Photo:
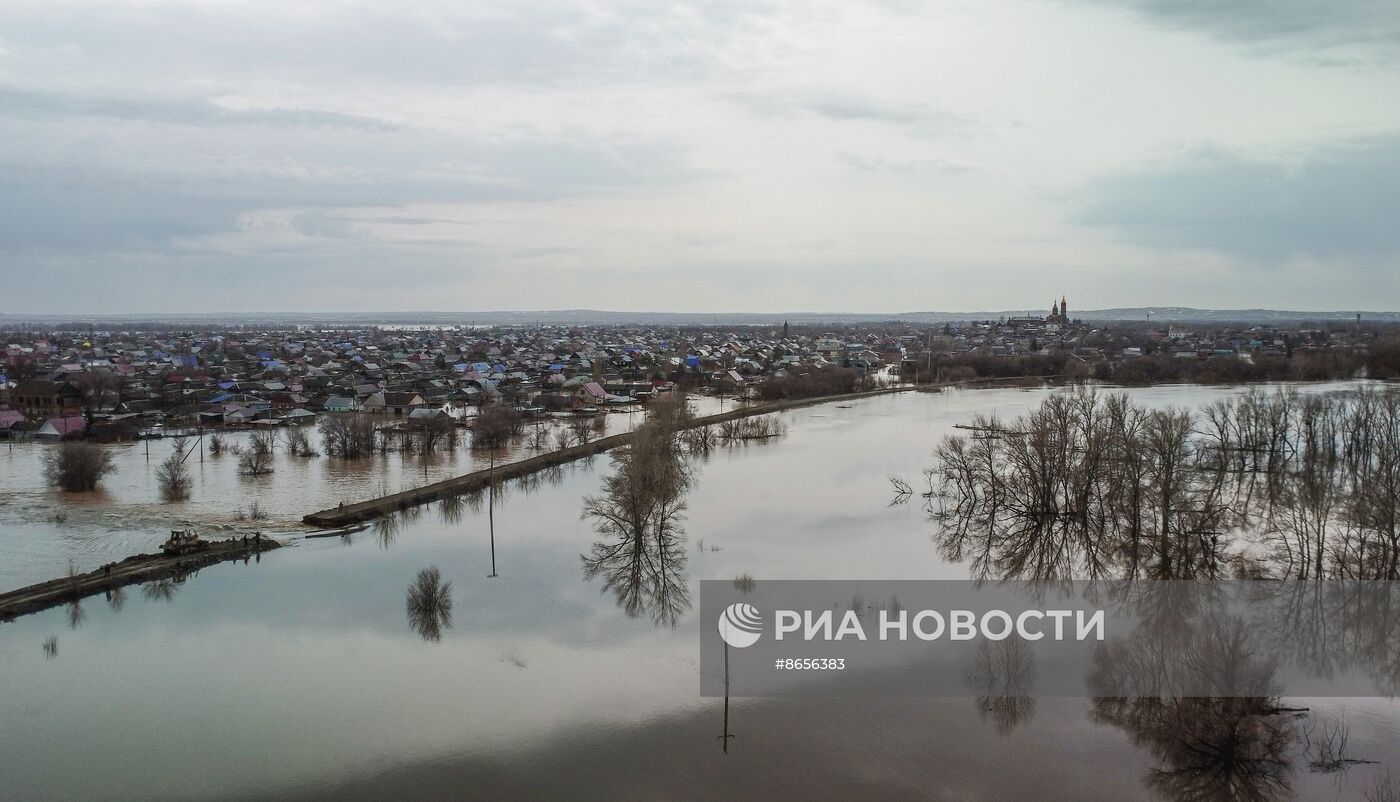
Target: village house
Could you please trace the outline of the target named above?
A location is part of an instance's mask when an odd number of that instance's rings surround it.
[[[7,437],[14,436],[26,423],[26,419],[24,415],[17,410],[9,409],[0,409],[0,436]]]
[[[66,381],[59,382],[35,380],[18,384],[11,393],[11,405],[33,421],[52,417],[77,415],[81,412],[84,400],[84,396],[81,390],[71,383]]]
[[[373,414],[389,414],[397,416],[409,415],[413,410],[424,406],[426,403],[420,394],[409,392],[399,392],[379,391],[369,396],[361,406],[362,411]]]
[[[87,429],[87,420],[80,416],[61,416],[46,420],[35,432],[34,436],[39,439],[60,440],[82,437]]]

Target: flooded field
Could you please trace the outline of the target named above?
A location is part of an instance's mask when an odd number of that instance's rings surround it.
[[[155,472],[175,447],[172,438],[106,446],[115,458],[116,469],[94,493],[65,493],[45,486],[42,458],[52,445],[38,442],[0,443],[0,529],[0,592],[64,575],[71,564],[81,572],[135,553],[151,551],[172,528],[191,525],[211,532],[264,530],[272,533],[297,528],[306,513],[413,487],[487,467],[491,455],[462,446],[428,455],[389,453],[358,460],[291,456],[279,441],[272,473],[257,477],[239,476],[237,454],[210,454],[207,439],[201,450],[197,438],[188,438],[193,486],[189,500],[172,504],[161,502]],[[629,431],[645,418],[640,411],[607,413],[595,419],[594,434],[599,437]],[[525,441],[496,450],[496,461],[513,460],[539,453]],[[733,407],[733,400],[698,396],[691,401],[699,415]],[[246,431],[222,434],[226,442],[245,448],[251,434]],[[567,421],[548,419],[536,424],[550,431],[547,448],[553,448],[552,431],[567,426]],[[314,445],[320,449],[320,439],[313,427],[306,427]],[[254,503],[263,519],[250,519]]]
[[[711,798],[716,797],[958,799],[1204,799],[1193,776],[1166,774],[1161,734],[1144,721],[1107,720],[1084,699],[1039,700],[1010,727],[970,699],[731,700],[726,731],[721,701],[698,696],[698,618],[684,603],[658,616],[656,596],[643,594],[631,615],[582,567],[597,535],[580,517],[584,497],[598,492],[609,458],[569,466],[530,487],[510,486],[493,507],[475,499],[423,507],[346,538],[302,540],[256,561],[208,567],[183,582],[137,587],[0,626],[0,799],[442,798],[457,797]],[[977,413],[1022,414],[1054,389],[908,393],[784,412],[785,437],[710,451],[686,500],[683,584],[690,589],[701,579],[907,579],[967,577],[967,566],[941,559],[920,504],[891,505],[891,474],[919,483],[936,442]],[[271,514],[261,528],[288,530],[307,511],[423,481],[421,458],[390,455],[355,464],[279,457],[276,473],[257,479],[238,477],[231,457],[205,458],[191,501],[176,508],[159,503],[150,474],[170,444],[155,442],[149,466],[142,445],[117,446],[119,467],[98,498],[72,499],[41,486],[38,444],[0,450],[0,585],[11,587],[60,575],[71,559],[87,567],[150,547],[174,519],[234,527],[233,513],[255,500]],[[1286,700],[1349,726],[1348,753],[1375,762],[1332,773],[1310,772],[1298,743],[1284,783],[1242,771],[1230,799],[1361,799],[1387,769],[1400,773],[1400,706],[1391,700]],[[1239,389],[1159,386],[1131,392],[1142,403],[1196,407]],[[472,454],[464,448],[429,463],[428,480],[470,470]],[[451,587],[436,604],[441,586],[409,596],[428,567]]]

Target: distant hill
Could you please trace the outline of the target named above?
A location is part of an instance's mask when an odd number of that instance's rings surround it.
[[[779,325],[785,321],[795,324],[848,323],[883,321],[926,323],[995,319],[1030,314],[1043,314],[1043,310],[1014,310],[963,312],[927,311],[895,313],[864,313],[779,312],[765,313],[727,312],[703,313],[663,312],[635,312],[577,309],[569,310],[452,312],[432,311],[380,313],[338,312],[104,314],[88,315],[60,314],[0,314],[0,326],[22,323],[39,324],[149,322],[198,325],[202,324],[423,325],[629,325]],[[1356,310],[1318,311],[1254,309],[1201,309],[1186,307],[1133,307],[1072,311],[1072,317],[1088,322],[1137,321],[1239,323],[1319,322],[1355,320]],[[1363,322],[1400,322],[1400,312],[1361,312]]]

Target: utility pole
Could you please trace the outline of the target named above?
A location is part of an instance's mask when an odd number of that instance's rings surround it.
[[[722,750],[727,755],[729,742],[734,736],[729,733],[728,721],[729,715],[729,689],[730,685],[729,664],[729,645],[724,643],[725,691],[723,725],[723,734],[717,738],[722,741]]]
[[[933,342],[933,324],[931,323],[929,327],[929,331],[927,347],[927,361],[926,376],[930,376],[932,373],[932,360],[933,352],[932,348]]]
[[[489,486],[488,501],[488,517],[490,536],[490,545],[492,572],[488,578],[493,578],[497,576],[494,542],[494,497],[495,491],[494,468],[494,446],[490,452],[490,467],[488,473]]]

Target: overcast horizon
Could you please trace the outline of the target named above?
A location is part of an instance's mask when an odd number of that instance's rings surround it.
[[[884,319],[934,317],[938,320],[979,319],[983,316],[1040,315],[1046,311],[1032,307],[1007,307],[1002,309],[922,310],[917,309],[878,311],[856,309],[844,310],[783,309],[681,311],[664,309],[598,309],[590,308],[449,310],[441,309],[414,309],[388,310],[362,309],[232,310],[184,311],[139,310],[116,312],[0,312],[0,320],[29,321],[63,319],[81,320],[202,319],[229,320],[290,317],[300,315],[319,318],[370,319],[381,318],[391,322],[401,322],[416,315],[433,319],[417,322],[438,323],[447,320],[464,323],[537,315],[547,322],[567,319],[581,323],[606,323],[611,319],[625,317],[671,319],[755,317],[766,323],[790,317],[794,323],[814,319],[853,318],[872,321]],[[1074,318],[1086,314],[1169,310],[1204,313],[1200,316],[1166,314],[1151,320],[1223,320],[1222,314],[1240,313],[1245,322],[1273,315],[1317,315],[1319,320],[1350,319],[1359,313],[1365,322],[1390,321],[1400,317],[1400,309],[1387,308],[1353,309],[1243,307],[1151,306],[1115,306],[1071,311]],[[1136,318],[1114,316],[1114,320],[1131,320]]]
[[[44,0],[0,7],[0,313],[71,315],[549,311],[574,309],[726,314],[1042,310],[1065,294],[1074,310],[1153,306],[1314,311],[1391,310],[1399,293],[1400,228],[1391,221],[1400,199],[1400,17],[1392,2],[1245,1],[1227,5],[1173,0],[1048,0],[657,3],[619,0],[591,4],[421,1],[413,4]]]

